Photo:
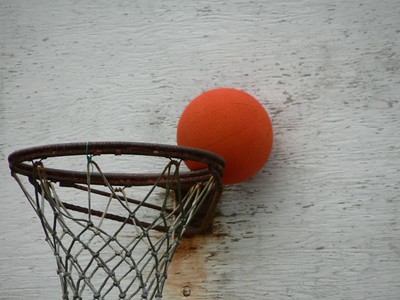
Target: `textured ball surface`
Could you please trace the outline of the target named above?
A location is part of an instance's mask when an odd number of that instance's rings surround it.
[[[183,112],[177,128],[177,143],[181,146],[187,146],[206,150],[216,153],[225,159],[226,165],[223,177],[224,184],[233,184],[243,182],[258,173],[267,161],[271,152],[273,141],[273,131],[271,121],[267,112],[259,101],[244,91],[230,88],[219,88],[205,92],[192,100]],[[186,161],[187,165],[192,171],[206,167],[199,162]]]

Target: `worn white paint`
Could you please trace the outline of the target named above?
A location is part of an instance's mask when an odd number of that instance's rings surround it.
[[[400,8],[398,0],[334,1],[318,0],[250,1],[53,1],[1,0],[0,5],[0,143],[1,175],[0,246],[0,299],[59,299],[59,287],[54,260],[43,238],[38,220],[9,175],[6,158],[10,151],[35,144],[95,140],[124,140],[175,143],[175,129],[179,115],[189,100],[206,89],[228,86],[244,89],[258,98],[270,112],[275,128],[275,144],[270,162],[258,176],[243,184],[226,188],[216,221],[215,235],[185,241],[171,268],[171,277],[166,289],[165,299],[398,299],[400,294],[400,179],[400,52]],[[185,298],[181,294],[184,285],[191,289],[191,295]]]

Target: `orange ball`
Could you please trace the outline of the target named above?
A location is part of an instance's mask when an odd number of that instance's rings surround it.
[[[206,150],[216,153],[225,159],[226,165],[223,176],[223,184],[233,184],[243,182],[258,173],[267,161],[272,150],[273,138],[273,129],[268,113],[259,101],[244,91],[230,88],[219,88],[205,92],[192,100],[183,112],[177,128],[177,145],[192,147]],[[192,170],[204,169],[204,164],[187,160],[186,165]]]

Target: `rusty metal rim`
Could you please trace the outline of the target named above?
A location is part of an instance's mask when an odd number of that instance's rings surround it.
[[[187,172],[183,172],[180,177],[182,184],[191,184],[205,180],[212,175],[219,181],[221,180],[225,163],[221,157],[211,152],[193,148],[160,144],[129,142],[84,142],[82,143],[68,143],[54,144],[32,147],[18,150],[10,154],[8,158],[10,168],[12,172],[30,177],[34,174],[34,168],[32,162],[45,159],[51,157],[56,157],[80,155],[137,155],[163,157],[172,159],[196,161],[206,164],[208,168],[197,171]],[[107,173],[105,174],[110,184],[116,185],[131,186],[147,185],[154,184],[161,174],[117,173]],[[46,174],[48,179],[62,184],[77,183],[87,183],[87,176],[86,172],[73,171],[60,169],[46,168]],[[93,174],[91,177],[91,184],[99,184],[103,186],[104,182],[100,175]]]

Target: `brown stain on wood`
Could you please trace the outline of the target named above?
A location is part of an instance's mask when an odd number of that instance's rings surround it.
[[[207,244],[207,236],[203,235],[190,237],[183,238],[175,253],[171,264],[168,271],[168,277],[164,289],[164,295],[166,299],[195,299],[197,295],[204,295],[206,290],[204,284],[207,278],[206,263],[206,255],[204,251]]]

